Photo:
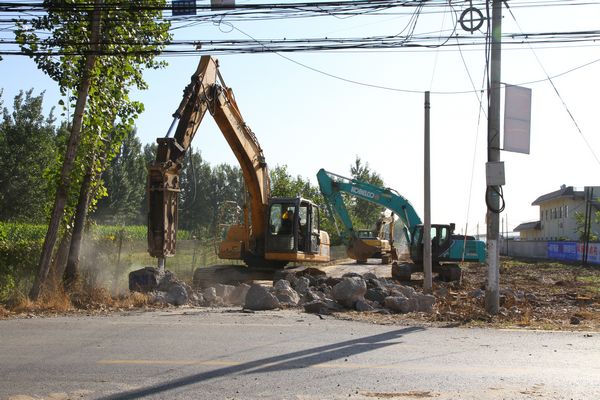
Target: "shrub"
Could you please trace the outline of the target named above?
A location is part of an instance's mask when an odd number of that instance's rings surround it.
[[[17,223],[8,223],[0,222],[0,301],[6,300],[9,295],[18,289],[24,291],[26,287],[30,284],[36,272],[37,264],[47,229],[46,225],[37,225]]]

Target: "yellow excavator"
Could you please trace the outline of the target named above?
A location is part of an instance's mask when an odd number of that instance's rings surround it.
[[[174,119],[165,137],[157,139],[158,147],[155,161],[149,165],[147,186],[149,202],[148,225],[148,250],[151,256],[158,258],[159,269],[164,269],[165,258],[175,255],[177,229],[179,184],[182,161],[207,111],[214,119],[240,164],[246,187],[248,200],[243,210],[243,223],[229,227],[222,242],[218,246],[218,254],[221,259],[242,260],[248,267],[260,269],[273,269],[282,268],[289,262],[326,262],[330,260],[330,246],[329,235],[319,227],[319,207],[309,200],[302,198],[271,198],[269,173],[263,152],[255,135],[243,119],[231,90],[225,84],[219,70],[217,60],[209,56],[203,56],[190,82],[185,89],[181,103],[173,115]],[[175,134],[170,137],[175,126]]]

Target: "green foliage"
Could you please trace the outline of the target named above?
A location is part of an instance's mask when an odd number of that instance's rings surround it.
[[[270,171],[271,193],[272,197],[293,197],[300,196],[310,200],[319,206],[320,210],[319,216],[321,229],[329,233],[332,244],[340,244],[340,238],[334,223],[327,217],[326,212],[325,201],[319,190],[318,186],[311,184],[309,180],[298,175],[294,177],[289,173],[286,165],[281,166],[277,166]]]
[[[347,198],[349,212],[357,228],[363,228],[368,229],[372,228],[379,217],[385,208],[365,200],[353,198]],[[376,172],[372,171],[368,163],[363,163],[360,157],[356,156],[354,164],[350,166],[351,178],[377,186],[384,187],[384,182],[380,175]]]
[[[0,301],[4,301],[12,293],[16,290],[20,290],[24,291],[33,279],[37,267],[37,263],[43,242],[47,227],[44,225],[38,225],[0,222]]]
[[[46,15],[17,22],[16,39],[24,53],[32,57],[40,69],[57,82],[63,95],[71,94],[63,104],[65,110],[72,107],[78,98],[80,86],[91,56],[96,55],[90,72],[91,80],[86,109],[83,118],[83,128],[74,167],[70,173],[70,179],[73,184],[68,188],[68,205],[64,221],[69,224],[78,198],[80,182],[86,172],[95,178],[91,186],[93,200],[101,198],[106,192],[97,179],[113,158],[122,152],[122,141],[131,133],[136,116],[143,111],[143,105],[129,97],[131,88],[147,89],[142,73],[145,68],[162,68],[166,63],[156,61],[155,57],[170,39],[169,22],[160,22],[161,9],[167,3],[163,0],[134,0],[124,3],[119,0],[103,0],[97,10],[91,3],[80,0],[68,0],[54,1],[46,0],[44,4],[47,10]],[[98,20],[100,29],[100,43],[92,43],[92,20]],[[54,179],[58,180],[58,171]]]
[[[585,214],[582,212],[575,212],[576,230],[577,235],[578,233],[579,240],[583,242],[586,241],[585,234]],[[594,225],[592,224],[590,228],[592,228],[588,234],[587,240],[595,242],[600,240],[600,233],[593,231]],[[600,211],[595,211],[592,220],[595,224],[600,224]]]
[[[54,127],[54,118],[51,112],[47,118],[43,116],[43,93],[37,96],[32,96],[33,88],[25,93],[21,92],[15,96],[12,113],[7,108],[3,108],[3,119],[0,124],[0,220],[26,221],[31,222],[43,223],[48,209],[51,205],[54,188],[53,181],[48,178],[58,165],[60,147],[58,130]]]
[[[106,191],[106,196],[98,201],[94,216],[97,222],[107,224],[138,224],[144,222],[145,217],[141,212],[141,206],[144,199],[146,180],[146,166],[140,143],[135,130],[131,130],[122,142],[120,150],[110,163],[107,169],[103,172],[102,177]]]

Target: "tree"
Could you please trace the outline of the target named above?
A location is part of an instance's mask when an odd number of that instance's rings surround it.
[[[295,178],[289,173],[286,165],[282,166],[277,166],[270,171],[271,189],[271,195],[274,197],[293,197],[300,196],[314,201],[318,200],[320,193],[318,188],[312,185],[308,179],[304,179],[299,174]]]
[[[385,209],[383,207],[362,199],[352,198],[347,199],[350,206],[348,208],[351,215],[355,223],[360,226],[367,228],[371,228],[375,223]],[[372,171],[368,163],[364,163],[357,155],[354,164],[350,166],[351,178],[377,186],[384,187],[384,182],[380,175],[376,172]]]
[[[102,172],[102,179],[105,189],[105,196],[98,200],[93,216],[99,222],[105,224],[136,224],[143,223],[142,204],[146,187],[146,168],[141,143],[136,134],[136,130],[132,129],[122,142],[119,150],[115,157],[109,162],[109,166]]]
[[[165,2],[160,0],[148,1],[135,0],[125,3],[119,0],[95,0],[93,8],[87,3],[71,0],[52,1],[46,0],[47,15],[18,23],[16,38],[23,52],[33,57],[39,67],[58,83],[63,94],[72,89],[78,95],[69,99],[75,101],[75,109],[71,131],[61,170],[53,209],[39,264],[39,271],[29,296],[36,300],[48,275],[50,260],[55,244],[59,225],[63,217],[72,187],[74,166],[82,138],[83,126],[88,134],[84,154],[79,158],[86,167],[79,170],[90,172],[102,159],[103,140],[110,140],[118,147],[118,135],[110,139],[106,136],[118,117],[122,127],[131,126],[136,115],[143,110],[141,104],[129,100],[129,92],[131,85],[145,90],[146,85],[142,78],[142,68],[157,68],[163,65],[154,61],[154,56],[162,49],[169,38],[168,29],[169,24],[155,22]],[[55,48],[60,49],[60,57],[56,59]]]
[[[236,166],[232,166],[225,164],[219,164],[213,168],[211,175],[209,198],[210,215],[209,234],[216,235],[220,218],[219,211],[227,202],[232,202],[242,209],[246,198],[246,190],[243,175],[240,167]]]
[[[299,196],[311,200],[319,207],[319,219],[320,229],[324,230],[329,233],[332,244],[340,244],[340,239],[336,227],[327,215],[328,211],[325,205],[325,200],[321,194],[318,186],[311,184],[309,180],[297,175],[295,178],[288,172],[287,165],[277,166],[270,171],[271,193],[272,197],[294,197]]]
[[[43,93],[37,96],[33,96],[33,88],[25,92],[21,91],[14,99],[12,114],[8,109],[3,108],[3,119],[0,126],[0,219],[41,223],[45,222],[45,215],[51,204],[53,190],[52,183],[48,179],[49,174],[56,167],[58,160],[58,132],[54,125],[55,120],[51,111],[48,117],[43,117]]]
[[[577,233],[581,242],[589,241],[596,242],[600,240],[600,234],[592,230],[593,224],[590,227],[590,232],[588,232],[587,239],[585,233],[585,213],[581,212],[575,212],[576,229],[576,233]],[[600,224],[600,211],[595,211],[592,216],[592,221],[596,224]]]
[[[214,211],[211,204],[212,192],[215,189],[211,186],[212,170],[209,164],[203,160],[201,154],[190,147],[183,161],[183,168],[181,172],[180,179],[179,218],[180,228],[199,233],[206,233],[214,218]]]

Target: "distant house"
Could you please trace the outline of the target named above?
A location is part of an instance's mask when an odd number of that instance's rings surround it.
[[[519,233],[521,240],[543,240],[547,241],[556,240],[563,240],[578,241],[576,218],[575,217],[576,213],[585,213],[585,191],[588,187],[582,189],[578,189],[571,186],[562,185],[559,190],[538,197],[531,205],[539,207],[540,220],[523,223],[517,226],[514,231]],[[593,197],[596,201],[600,196],[600,187],[593,186]],[[592,219],[592,231],[600,232],[600,224],[595,224]],[[600,210],[599,202],[594,201],[593,211]]]

